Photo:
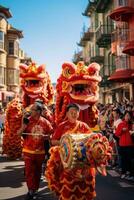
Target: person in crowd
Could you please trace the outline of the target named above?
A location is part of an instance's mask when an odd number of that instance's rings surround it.
[[[1,105],[0,107],[0,145],[2,145],[3,141],[2,143],[3,138],[4,128],[5,119],[6,115],[3,108],[2,107]]]
[[[78,105],[73,103],[68,105],[66,111],[66,121],[63,122],[58,125],[52,137],[52,145],[54,145],[53,150],[51,150],[51,154],[46,170],[46,176],[50,187],[55,188],[54,190],[59,197],[59,199],[70,199],[74,198],[75,199],[82,198],[92,200],[95,196],[95,172],[90,169],[90,167],[86,168],[89,170],[78,171],[80,172],[78,174],[76,169],[70,170],[63,169],[62,165],[59,163],[61,163],[60,158],[58,151],[58,145],[60,145],[60,140],[63,135],[69,133],[76,133],[78,134],[91,133],[91,131],[87,124],[78,120],[79,115],[80,111]],[[81,186],[82,185],[84,186],[83,190],[80,189],[76,190],[77,186],[79,189]],[[58,188],[59,183],[60,185],[60,189],[55,189]],[[60,180],[61,175],[62,176],[62,180],[60,182]],[[56,152],[56,156],[54,160],[54,157],[54,156]],[[64,186],[66,186],[66,188],[64,191]],[[53,169],[53,172],[51,172],[51,169]]]
[[[130,131],[130,135],[134,143],[134,121],[130,122],[132,123],[132,126]]]
[[[102,108],[104,109],[100,112],[98,122],[100,129],[100,130],[105,137],[106,134],[106,126],[107,116],[109,111],[105,108]]]
[[[1,134],[4,130],[4,126],[5,118],[6,115],[3,108],[2,107],[1,105],[0,107],[0,132]]]
[[[39,186],[42,168],[42,164],[44,160],[45,156],[44,144],[44,140],[49,138],[49,136],[53,131],[53,129],[49,121],[44,118],[41,116],[42,112],[42,106],[40,103],[36,102],[31,106],[31,111],[30,115],[27,119],[25,118],[24,118],[22,126],[18,133],[24,135],[23,148],[23,152],[25,167],[25,173],[26,181],[28,189],[28,192],[26,196],[25,200],[29,200],[36,199]]]
[[[114,119],[113,124],[113,139],[114,137],[116,144],[115,142],[116,146],[116,148],[117,152],[116,150],[117,156],[115,156],[115,167],[117,164],[118,169],[120,169],[121,165],[120,150],[119,141],[119,137],[116,136],[115,133],[118,126],[122,121],[121,116],[121,112],[119,108],[115,107],[115,109],[114,107],[112,112],[113,116],[113,121]]]
[[[134,119],[134,104],[132,107],[132,116]]]
[[[120,123],[115,131],[115,134],[118,138],[119,136],[120,156],[121,154],[121,178],[128,178],[129,181],[130,177],[132,178],[132,171],[131,162],[134,157],[134,143],[130,135],[130,132],[132,128],[131,120],[132,122],[131,112],[127,111],[124,114],[124,116],[122,122]]]

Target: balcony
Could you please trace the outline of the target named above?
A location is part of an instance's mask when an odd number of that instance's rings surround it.
[[[104,13],[106,8],[107,8],[109,3],[111,3],[111,0],[98,0],[97,3],[96,8],[96,12],[99,13]]]
[[[104,61],[104,53],[103,49],[99,49],[98,45],[94,45],[96,46],[92,46],[89,57],[90,57],[90,62],[94,62],[103,63]]]
[[[123,54],[127,54],[131,56],[134,56],[134,29],[128,29],[122,28],[124,29],[118,29],[114,32],[112,33],[111,46],[111,50],[112,54],[118,54],[116,55]]]
[[[88,29],[88,30],[83,32],[79,43],[77,44],[80,46],[84,47],[85,46],[87,41],[91,41],[89,40],[93,37],[94,33],[93,28],[91,27],[89,28]]]
[[[126,81],[127,82],[131,80],[132,79],[133,79],[134,70],[130,69],[118,69],[120,70],[116,70],[110,77],[109,80],[113,81],[124,82]]]
[[[93,37],[94,32],[93,31],[90,27],[87,32],[84,32],[83,37],[83,41],[88,41],[92,38],[90,37]]]
[[[102,25],[98,28],[98,29],[96,33],[96,41],[97,45],[101,48],[106,48],[107,46],[107,45],[111,44],[111,38],[113,27],[114,26]]]
[[[133,71],[130,67],[129,61],[129,57],[127,56],[118,56],[115,61],[116,68],[114,72],[113,72],[109,78],[109,80],[114,81],[123,82],[127,81],[127,82],[133,78],[132,74],[134,73],[134,69]]]
[[[110,17],[112,19],[116,21],[122,21],[126,22],[129,21],[130,18],[133,14],[134,16],[134,12],[133,1],[123,0],[124,1],[114,0],[114,7],[115,9],[111,12]]]
[[[134,29],[127,29],[126,40],[126,42],[122,51],[124,54],[128,54],[130,56],[134,56]]]
[[[92,53],[90,57],[90,62],[92,62],[103,63],[104,61],[104,55],[100,54],[100,52],[98,51],[96,51]]]
[[[120,29],[115,30],[117,31],[112,32],[111,41],[111,50],[112,54],[119,56],[123,54],[123,50],[125,46],[128,42],[129,34],[130,34],[129,29],[124,28],[120,28]]]
[[[128,45],[127,43],[123,50],[122,52],[131,56],[134,56],[134,40],[130,41],[129,40]]]

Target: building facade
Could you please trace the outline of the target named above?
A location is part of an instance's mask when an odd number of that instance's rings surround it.
[[[121,101],[126,98],[130,100],[134,100],[134,80],[133,82],[134,74],[134,32],[133,28],[134,20],[134,0],[93,0],[88,3],[83,15],[89,18],[89,26],[88,31],[85,32],[81,38],[79,44],[82,48],[83,56],[81,60],[90,62],[95,62],[99,63],[101,67],[101,72],[102,80],[100,84],[100,102],[105,103],[111,103],[115,101]]]
[[[116,67],[114,73],[110,76],[109,80],[111,80],[114,84],[116,88],[115,93],[117,97],[121,102],[124,97],[125,97],[130,100],[134,100],[134,41],[134,27],[133,29],[134,23],[134,1],[132,0],[124,0],[120,1],[120,0],[116,1],[114,0],[112,6],[112,10],[110,14],[110,18],[115,22],[116,26],[116,28],[113,33],[113,37],[111,45],[112,52],[115,56],[115,65]]]
[[[19,30],[13,27],[8,23],[8,19],[12,17],[11,13],[8,8],[6,8],[2,6],[0,6],[0,100],[2,103],[6,103],[7,102],[15,96],[15,94],[19,92],[19,71],[18,67],[20,62],[20,51],[19,42],[22,37],[23,39],[23,36],[22,31]]]

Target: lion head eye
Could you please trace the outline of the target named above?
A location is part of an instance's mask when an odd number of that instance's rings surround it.
[[[62,71],[63,76],[69,78],[67,77],[71,77],[69,76],[72,74],[71,69],[69,69],[68,67],[66,68]]]
[[[96,74],[96,69],[92,67],[91,66],[88,70],[90,76],[91,75],[92,76]]]
[[[64,63],[62,66],[62,74],[65,78],[69,78],[71,75],[75,73],[75,68],[76,68],[74,64],[72,63]]]
[[[97,76],[100,70],[100,65],[97,63],[91,63],[88,67],[88,72],[90,76],[96,75]]]

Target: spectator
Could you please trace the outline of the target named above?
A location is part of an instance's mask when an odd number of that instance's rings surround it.
[[[106,123],[108,115],[108,111],[109,112],[105,107],[101,112],[99,116],[98,123],[101,131],[103,135],[106,135]]]
[[[5,115],[5,113],[2,107],[0,107],[0,133],[2,133],[4,129]]]
[[[116,158],[115,156],[116,162],[114,163],[116,163],[119,169],[120,169],[121,165],[120,150],[119,141],[119,137],[116,136],[115,133],[119,124],[122,122],[120,109],[118,108],[114,108],[112,113],[113,115],[114,122],[113,123],[113,136],[116,141],[117,156]]]
[[[131,120],[132,121],[131,113],[128,111],[126,111],[124,115],[123,121],[120,123],[115,131],[115,134],[118,138],[119,136],[119,142],[121,158],[121,167],[122,171],[121,178],[125,178],[128,174],[130,178],[132,175],[131,162],[133,157],[134,151],[134,144],[132,140],[130,134],[130,132],[132,128]]]

